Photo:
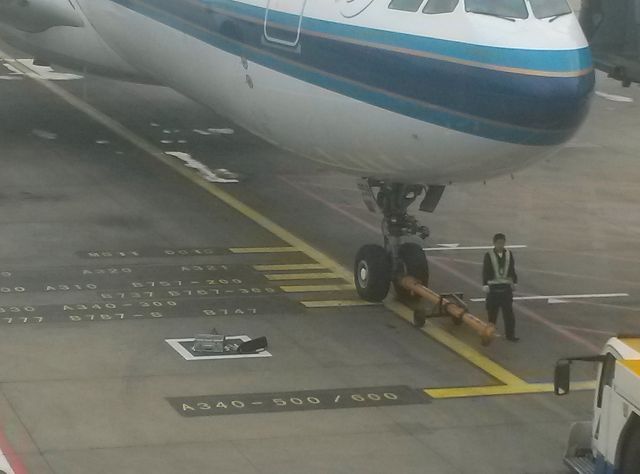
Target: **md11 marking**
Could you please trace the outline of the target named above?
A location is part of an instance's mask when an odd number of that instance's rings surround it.
[[[82,258],[95,259],[118,258],[133,258],[156,257],[195,257],[225,255],[230,254],[230,249],[214,247],[188,248],[151,248],[132,249],[126,250],[102,250],[80,251],[75,254]]]

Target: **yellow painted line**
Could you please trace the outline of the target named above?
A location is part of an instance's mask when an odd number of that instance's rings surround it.
[[[305,242],[268,218],[245,204],[217,185],[206,181],[192,171],[151,143],[132,132],[118,122],[54,83],[40,78],[33,74],[28,77],[95,121],[138,148],[150,155],[193,183],[268,231],[290,246],[288,252],[300,251],[328,270],[340,276],[346,281],[353,281],[352,271],[348,270],[328,256]],[[428,322],[422,331],[470,362],[505,384],[523,384],[522,380],[471,347]],[[395,301],[386,301],[385,306],[407,321],[412,321],[412,313],[408,308]],[[28,72],[35,72],[20,63],[15,63],[15,67]],[[0,56],[9,57],[1,51]]]
[[[640,360],[620,360],[619,363],[634,373],[638,376],[640,376]]]
[[[253,268],[258,271],[287,271],[310,270],[321,270],[325,269],[324,265],[313,263],[315,264],[284,264],[262,265],[254,265]]]
[[[373,303],[357,299],[359,300],[332,300],[310,301],[300,301],[304,306],[310,308],[322,308],[343,307],[366,306],[371,306],[382,305],[378,303]]]
[[[428,322],[421,330],[423,332],[455,352],[483,370],[497,380],[508,385],[523,385],[527,383],[524,380],[519,378],[497,363],[493,361],[470,346],[461,341],[451,334],[437,326]],[[413,313],[410,309],[398,302],[394,301],[387,301],[385,306],[407,321],[413,324]]]
[[[281,281],[302,280],[335,279],[341,279],[341,277],[335,274],[331,273],[299,273],[295,274],[265,274],[264,276],[268,279],[272,281]]]
[[[283,286],[279,287],[285,292],[290,293],[315,292],[325,292],[334,291],[355,290],[353,284],[340,284],[338,285],[305,285]]]
[[[236,254],[243,254],[266,253],[287,253],[300,252],[300,250],[296,248],[292,247],[247,247],[245,248],[230,248],[229,251]]]
[[[622,338],[621,340],[627,345],[635,351],[640,353],[640,338]]]
[[[525,383],[523,384],[488,386],[464,387],[430,389],[425,389],[424,392],[431,397],[437,399],[476,397],[506,395],[546,393],[552,393],[555,386],[551,383],[541,383],[529,384]],[[590,390],[596,389],[596,381],[589,381],[585,382],[577,382],[571,384],[571,391]]]

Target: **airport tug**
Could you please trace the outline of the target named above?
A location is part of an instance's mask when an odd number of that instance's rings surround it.
[[[640,335],[632,337],[618,336],[607,341],[600,355],[566,358],[558,361],[555,371],[555,394],[564,396],[570,392],[570,368],[573,361],[598,362],[597,386],[594,401],[594,420],[576,423],[572,426],[564,462],[578,474],[640,474]]]

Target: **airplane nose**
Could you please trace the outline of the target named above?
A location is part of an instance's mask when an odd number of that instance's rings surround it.
[[[573,51],[544,51],[538,50],[522,51],[517,58],[519,64],[482,64],[476,67],[455,70],[437,79],[433,76],[427,79],[430,102],[442,106],[457,116],[445,122],[445,126],[496,140],[529,145],[557,145],[566,141],[575,133],[586,117],[594,87],[595,77],[588,50],[583,48]]]
[[[509,124],[513,127],[531,131],[519,135],[525,144],[559,144],[571,137],[583,122],[587,115],[595,83],[595,76],[588,50],[581,49],[573,51],[564,51],[559,61],[532,61],[531,68],[503,71],[509,75],[499,74],[489,75],[479,84],[478,96],[484,97],[485,102],[478,105],[477,111],[484,110],[486,118]],[[536,50],[534,58],[544,58],[544,52]],[[549,52],[551,58],[558,52]]]
[[[531,140],[534,141],[544,136],[551,142],[557,141],[559,144],[569,138],[582,124],[587,114],[595,83],[595,74],[590,67],[588,70],[565,75],[548,76],[542,75],[517,75],[512,78],[508,87],[493,97],[500,105],[494,110],[495,118],[532,131]],[[491,91],[487,91],[487,96],[491,95]]]

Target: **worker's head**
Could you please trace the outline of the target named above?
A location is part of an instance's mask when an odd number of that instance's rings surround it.
[[[506,236],[502,233],[498,233],[494,235],[493,239],[494,247],[497,251],[500,251],[504,250],[506,242]]]

